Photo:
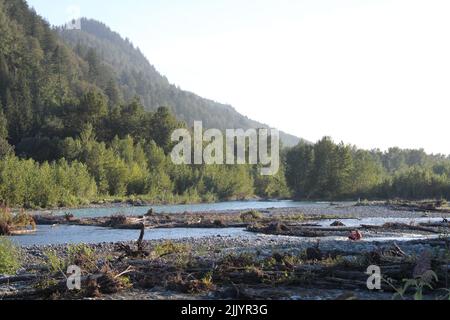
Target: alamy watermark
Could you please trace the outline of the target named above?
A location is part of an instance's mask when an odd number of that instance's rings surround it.
[[[205,164],[208,165],[243,165],[247,164],[254,165],[260,165],[260,174],[265,176],[274,175],[278,173],[280,166],[280,135],[278,130],[274,129],[229,129],[225,130],[225,139],[221,130],[213,129],[203,130],[203,125],[201,121],[196,121],[194,124],[194,138],[189,130],[185,129],[177,129],[172,133],[171,140],[177,144],[172,151],[171,156],[173,163],[179,165],[183,164],[190,165],[194,164],[199,165]]]
[[[75,265],[71,265],[73,266],[69,266],[67,270],[67,274],[69,275],[67,278],[67,283],[66,283],[68,290],[72,291],[75,290],[81,290],[81,275],[82,273],[81,268]]]
[[[370,290],[381,290],[381,286],[382,278],[381,269],[380,267],[375,265],[370,265],[372,266],[369,266],[366,273],[369,277],[367,281],[367,288]]]

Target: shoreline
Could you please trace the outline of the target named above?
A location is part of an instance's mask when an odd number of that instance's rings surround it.
[[[134,241],[78,246],[78,263],[84,264],[82,291],[73,292],[64,287],[64,274],[53,270],[48,261],[49,252],[62,261],[66,261],[77,247],[64,245],[34,246],[23,248],[26,261],[22,269],[16,276],[8,278],[0,277],[0,295],[5,299],[76,299],[123,300],[150,299],[154,300],[183,298],[196,300],[213,299],[237,299],[314,300],[351,298],[356,299],[391,299],[396,291],[383,283],[383,292],[375,292],[368,290],[365,283],[367,266],[375,263],[380,265],[399,288],[403,279],[412,278],[419,257],[425,252],[433,252],[432,265],[443,266],[442,258],[449,240],[440,239],[400,242],[392,241],[377,243],[324,240],[319,243],[314,239],[306,240],[293,237],[259,236],[254,239],[213,237],[170,241],[163,240],[138,242]],[[120,281],[112,281],[116,275],[128,270]],[[429,291],[425,295],[431,299],[441,292]],[[441,277],[439,283],[443,286],[443,269],[435,270]],[[109,267],[109,271],[103,273],[105,262]]]
[[[323,206],[311,205],[300,208],[286,208],[257,210],[234,210],[163,214],[151,212],[146,216],[83,218],[64,216],[37,217],[38,224],[45,222],[72,225],[102,226],[114,230],[124,228],[135,229],[134,240],[70,245],[65,244],[20,246],[24,259],[22,267],[14,276],[0,278],[0,296],[4,299],[63,299],[135,300],[143,299],[160,300],[183,299],[236,299],[257,300],[261,299],[290,300],[356,299],[391,299],[403,284],[403,279],[413,279],[418,265],[424,260],[429,262],[429,267],[440,276],[434,290],[425,291],[426,298],[435,299],[443,293],[440,289],[445,286],[444,280],[450,273],[448,258],[450,250],[450,223],[442,221],[442,212],[425,213],[409,209],[396,210],[385,205],[357,205],[329,203]],[[237,226],[249,232],[249,236],[212,236],[175,239],[144,240],[145,234],[155,229],[200,228],[223,229]],[[389,285],[383,282],[383,292],[374,292],[367,289],[367,268],[370,264],[380,266],[384,275],[394,282]],[[74,292],[66,289],[64,269],[72,263],[82,268],[82,290]],[[348,237],[352,230],[359,230],[364,237],[361,241],[351,241]],[[416,223],[383,222],[387,219],[407,219]],[[379,225],[362,225],[366,221],[372,221],[380,218]]]
[[[412,209],[408,207],[393,206],[388,204],[356,205],[349,203],[329,203],[323,206],[306,203],[303,207],[293,207],[258,209],[231,209],[225,210],[187,211],[176,213],[156,213],[152,207],[144,214],[128,214],[119,210],[125,208],[132,209],[137,207],[112,207],[107,209],[119,209],[116,213],[107,216],[85,217],[78,217],[69,212],[65,214],[55,215],[52,211],[38,212],[31,212],[32,217],[38,225],[71,225],[105,227],[120,229],[140,229],[143,225],[147,228],[235,228],[248,227],[253,224],[266,224],[271,222],[286,223],[295,223],[299,224],[324,220],[361,220],[371,218],[387,219],[391,218],[406,219],[435,219],[442,218],[444,223],[450,216],[450,212],[442,211],[421,211]]]
[[[267,199],[256,197],[257,198],[226,200],[222,200],[207,202],[154,202],[141,199],[136,199],[132,198],[97,201],[93,201],[89,204],[70,207],[35,208],[26,210],[31,213],[42,212],[50,212],[70,210],[121,208],[157,207],[168,206],[189,206],[228,203],[241,202],[263,202],[274,203],[286,201],[286,202],[309,203],[339,205],[352,204],[356,206],[366,206],[371,207],[384,206],[400,210],[407,209],[421,211],[425,212],[429,211],[433,212],[450,213],[450,206],[445,202],[444,208],[439,208],[442,200],[431,199],[415,200],[396,199],[374,200],[373,201],[367,200],[360,201],[356,200],[323,200],[319,199],[311,200],[301,200],[293,198],[283,199]],[[11,208],[16,211],[24,208]]]

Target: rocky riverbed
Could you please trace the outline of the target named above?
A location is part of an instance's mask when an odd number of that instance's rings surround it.
[[[356,242],[343,240],[306,238],[265,235],[250,238],[211,237],[200,239],[184,239],[176,241],[163,241],[112,243],[77,246],[56,245],[48,246],[32,246],[22,248],[24,260],[22,269],[13,277],[0,276],[0,296],[4,299],[303,299],[390,299],[397,293],[393,288],[401,289],[403,279],[414,278],[420,265],[437,273],[439,280],[433,283],[434,290],[427,292],[429,298],[444,297],[446,291],[437,289],[447,288],[446,279],[449,275],[448,252],[448,240],[440,239],[409,241],[399,243],[394,241],[372,242]],[[383,283],[383,291],[371,291],[367,289],[367,266],[377,264],[391,284]],[[73,263],[80,266],[83,271],[81,291],[69,291],[66,286],[65,275],[66,266]],[[405,298],[412,297],[413,291],[405,294]]]
[[[448,215],[443,212],[423,211],[389,207],[384,205],[358,206],[343,204],[331,204],[326,207],[287,208],[241,211],[199,212],[168,214],[157,214],[151,211],[141,216],[114,215],[106,217],[80,218],[73,215],[58,216],[42,215],[36,217],[38,224],[98,226],[106,228],[126,228],[135,234],[135,241],[64,245],[22,246],[22,268],[13,276],[0,276],[0,297],[4,299],[291,299],[387,299],[396,298],[411,299],[419,290],[423,290],[425,299],[440,299],[448,297],[450,262]],[[145,241],[145,234],[154,229],[176,230],[178,228],[205,228],[219,231],[234,228],[247,229],[247,235],[223,236],[200,236],[170,240],[165,239]],[[82,272],[80,290],[71,291],[67,289],[66,270],[71,265],[79,266]],[[383,279],[380,290],[370,291],[367,286],[368,266],[379,266]],[[414,279],[413,285],[405,289],[404,279]],[[361,238],[350,240],[352,234],[357,231]]]

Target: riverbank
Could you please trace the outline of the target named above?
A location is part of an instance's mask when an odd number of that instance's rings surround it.
[[[448,251],[448,240],[440,239],[400,242],[356,242],[327,239],[322,240],[260,235],[254,238],[209,237],[201,239],[185,239],[174,241],[154,241],[110,243],[78,246],[32,246],[23,248],[24,265],[17,275],[10,277],[0,277],[0,296],[4,299],[283,299],[391,299],[403,286],[403,279],[411,279],[420,272],[419,267],[432,270],[437,274],[439,280],[432,283],[434,290],[424,291],[426,299],[444,297],[446,292],[438,289],[449,287],[445,279],[449,274]],[[83,270],[81,291],[69,291],[66,286],[65,275],[60,270],[65,270],[67,265],[76,262]],[[367,267],[374,264],[380,266],[383,274],[391,283],[382,282],[382,291],[371,291],[367,289]],[[415,290],[404,293],[404,298],[412,298]]]
[[[303,203],[297,207],[271,208],[256,210],[233,210],[160,213],[144,208],[146,215],[132,215],[136,211],[122,212],[111,209],[108,216],[97,217],[78,211],[64,215],[42,214],[35,217],[38,227],[37,235],[13,237],[13,241],[29,239],[28,245],[22,245],[22,267],[13,277],[0,276],[0,296],[4,299],[293,299],[390,299],[400,293],[409,300],[427,280],[434,290],[425,289],[425,299],[444,298],[449,288],[450,227],[448,214],[435,211],[421,211],[404,207],[391,207],[385,204],[357,205],[350,203]],[[80,266],[82,270],[82,287],[80,291],[68,291],[64,274],[70,264]],[[372,265],[379,266],[386,281],[382,283],[383,292],[367,290],[367,268]],[[404,279],[415,279],[415,285],[403,293]],[[70,238],[69,228],[76,228],[70,232],[77,234],[70,246],[59,241]],[[349,240],[357,230],[362,238]],[[48,233],[40,234],[44,223]],[[437,280],[430,276],[430,269],[436,274]],[[51,241],[52,233],[58,242]],[[38,242],[39,237],[48,237]]]
[[[344,220],[350,221],[351,226],[364,225],[382,225],[389,222],[397,222],[406,224],[431,223],[444,223],[450,218],[450,214],[443,211],[421,211],[405,207],[382,204],[361,205],[353,203],[307,203],[285,202],[232,202],[228,203],[210,205],[153,207],[115,207],[100,209],[82,209],[52,212],[37,212],[31,213],[38,225],[71,225],[105,227],[120,229],[140,229],[142,225],[150,229],[167,228],[247,228],[252,225],[257,224],[263,225],[275,222],[293,225],[309,225],[323,221],[334,220]],[[343,221],[341,227],[347,224]],[[320,227],[327,227],[323,223]]]

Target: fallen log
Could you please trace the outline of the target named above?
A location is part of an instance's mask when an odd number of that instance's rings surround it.
[[[37,277],[36,275],[32,274],[25,274],[23,275],[12,276],[4,277],[0,277],[0,284],[9,284],[13,283],[22,282],[32,281],[36,279]]]
[[[120,283],[116,278],[109,274],[103,273],[101,274],[95,274],[81,277],[81,290],[69,290],[67,286],[67,279],[61,280],[55,284],[45,288],[24,290],[8,294],[5,298],[19,300],[27,299],[25,300],[34,299],[45,299],[56,293],[69,295],[72,294],[76,296],[79,295],[87,297],[95,297],[97,293],[100,294],[107,294],[119,292],[121,288]],[[126,269],[126,273],[131,272]]]
[[[32,234],[36,232],[36,229],[30,229],[28,230],[10,230],[9,233],[10,236],[17,236],[21,235]]]
[[[382,226],[368,225],[362,225],[361,227],[362,229],[375,230],[387,230],[385,229],[403,230],[418,231],[425,232],[435,234],[439,234],[443,233],[439,230],[436,230],[432,228],[430,228],[419,226],[415,226],[406,224],[398,223],[387,223]]]

